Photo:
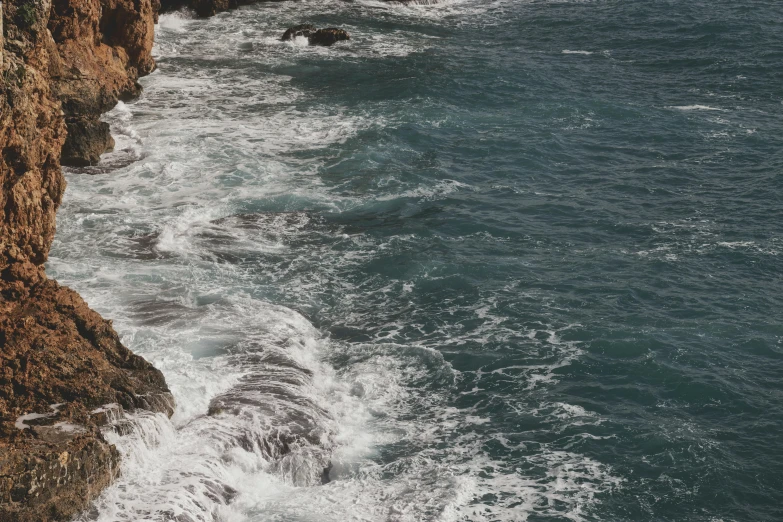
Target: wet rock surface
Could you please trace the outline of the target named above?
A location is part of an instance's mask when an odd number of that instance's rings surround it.
[[[294,26],[285,31],[281,39],[284,41],[288,41],[293,39],[297,37],[309,37],[317,31],[317,29],[314,25],[310,24],[299,24],[301,25]]]
[[[69,434],[65,432],[59,441],[31,440],[22,445],[0,446],[0,467],[3,471],[0,481],[0,521],[36,522],[51,520],[66,520],[82,509],[94,494],[110,484],[119,472],[119,454],[115,447],[107,443],[97,430],[86,433]]]
[[[344,29],[334,28],[317,29],[314,25],[308,24],[301,24],[287,29],[281,38],[284,41],[288,41],[298,37],[307,37],[309,45],[330,46],[338,42],[350,40],[350,35]]]
[[[61,161],[63,165],[81,166],[95,164],[102,153],[112,149],[113,144],[106,125],[100,121],[101,114],[109,110],[121,99],[129,99],[138,95],[141,89],[137,82],[138,77],[154,70],[151,49],[154,37],[154,20],[156,12],[151,0],[52,0],[51,15],[48,25],[49,33],[54,44],[53,60],[51,66],[53,91],[61,102],[68,133]]]
[[[161,372],[123,346],[110,323],[91,310],[75,292],[50,280],[32,287],[23,298],[5,303],[7,308],[0,320],[0,338],[4,344],[0,356],[0,466],[3,470],[0,480],[0,520],[60,520],[77,513],[104,487],[112,482],[119,471],[119,457],[115,448],[105,441],[97,428],[121,418],[124,410],[146,409],[171,414],[174,403]]]
[[[338,42],[350,40],[350,35],[345,30],[337,28],[327,28],[325,29],[320,29],[310,36],[309,37],[309,41],[310,45],[326,46],[330,46]]]
[[[88,166],[97,164],[102,154],[114,149],[114,141],[111,135],[109,123],[89,118],[73,118],[67,123],[68,135],[62,151],[62,164],[73,166]]]

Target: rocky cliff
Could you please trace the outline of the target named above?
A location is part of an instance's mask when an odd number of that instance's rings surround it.
[[[172,413],[173,402],[161,373],[121,344],[110,323],[91,310],[76,293],[46,278],[44,266],[55,231],[55,214],[66,186],[60,163],[82,165],[97,162],[100,154],[114,145],[108,129],[98,118],[121,98],[134,96],[140,91],[136,79],[154,68],[151,52],[154,18],[158,7],[149,0],[12,0],[2,3],[2,38],[0,42],[0,297],[0,521],[41,521],[66,519],[82,509],[118,474],[119,456],[115,448],[106,442],[98,428],[112,415],[139,408]]]

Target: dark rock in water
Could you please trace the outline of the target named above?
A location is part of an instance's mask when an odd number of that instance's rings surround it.
[[[280,476],[298,486],[312,486],[324,483],[328,478],[332,445],[331,427],[333,423],[330,413],[304,392],[312,385],[314,375],[312,369],[306,367],[287,354],[287,347],[261,343],[245,345],[230,358],[232,366],[240,367],[248,373],[230,389],[214,398],[209,405],[208,417],[234,417],[238,420],[232,423],[233,444],[247,451],[260,453]]]
[[[196,12],[199,17],[208,17],[213,16],[217,13],[238,7],[239,2],[235,0],[193,0],[190,5]]]
[[[310,45],[330,46],[340,41],[350,40],[350,35],[345,30],[336,28],[328,28],[324,29],[320,29],[310,36],[309,37],[309,41]]]
[[[333,465],[330,461],[327,466],[323,469],[321,477],[321,484],[327,484],[331,482],[330,473],[332,469]]]
[[[350,40],[350,36],[344,29],[332,28],[318,29],[314,26],[310,24],[302,24],[290,28],[282,35],[282,41],[288,41],[298,37],[307,37],[310,45],[330,46],[340,41]]]
[[[285,31],[282,37],[282,41],[288,41],[300,36],[310,37],[317,32],[317,28],[311,24],[301,24],[292,27]]]
[[[71,166],[84,166],[95,165],[100,160],[100,156],[105,152],[113,150],[115,143],[111,135],[109,124],[101,121],[96,118],[73,118],[66,121],[68,132],[66,140],[62,150],[61,164]]]

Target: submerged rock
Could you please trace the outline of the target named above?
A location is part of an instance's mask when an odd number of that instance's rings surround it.
[[[309,37],[309,41],[310,45],[330,46],[340,41],[350,40],[350,35],[345,30],[336,28],[328,28],[324,29],[320,29],[310,36]]]
[[[288,41],[293,39],[297,37],[305,37],[310,38],[318,29],[314,25],[310,24],[301,24],[292,27],[285,31],[281,39],[284,41]]]

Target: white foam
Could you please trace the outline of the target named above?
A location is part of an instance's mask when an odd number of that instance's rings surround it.
[[[160,31],[168,31],[178,33],[183,33],[187,31],[189,24],[193,18],[193,14],[186,10],[180,10],[175,12],[160,15],[156,31],[160,36]]]
[[[120,406],[116,403],[108,403],[92,410],[91,413],[94,414],[104,413],[110,411],[114,411],[118,409],[119,407]]]
[[[424,185],[395,194],[390,194],[378,197],[379,201],[397,200],[401,198],[411,198],[423,201],[432,201],[442,199],[447,196],[461,191],[470,190],[475,190],[471,185],[454,180],[441,180],[431,185]]]
[[[30,413],[18,417],[15,422],[15,427],[20,430],[26,429],[31,427],[25,422],[28,421],[35,420],[52,416],[52,414],[46,414]]]
[[[705,105],[695,105],[671,106],[665,107],[669,109],[674,109],[684,111],[726,111],[723,109],[717,108]]]
[[[290,40],[289,39],[290,45],[301,47],[305,47],[309,46],[309,40],[307,37],[303,36],[297,36]]]
[[[590,55],[595,54],[591,51],[581,50],[571,50],[565,49],[560,52],[563,54],[585,55]]]
[[[301,316],[281,307],[268,306],[250,299],[240,298],[211,308],[201,324],[216,326],[229,319],[241,336],[236,339],[234,354],[210,358],[212,367],[221,359],[228,363],[217,372],[201,373],[190,363],[178,371],[161,364],[180,407],[171,421],[159,414],[139,413],[127,416],[135,427],[129,436],[118,436],[108,427],[106,436],[123,454],[125,471],[117,483],[103,493],[98,503],[101,520],[142,520],[153,506],[199,519],[210,513],[222,513],[232,521],[241,513],[227,503],[246,484],[257,485],[267,480],[282,487],[286,484],[305,484],[319,477],[325,465],[324,451],[330,446],[330,431],[337,430],[330,419],[328,398],[335,388],[328,370],[317,358],[318,332]],[[265,436],[290,427],[286,411],[302,406],[301,414],[315,416],[324,431],[320,445],[296,447],[281,460],[273,461],[259,445]],[[237,388],[246,377],[262,378],[258,381],[275,393],[256,395],[252,388]],[[218,397],[233,410],[229,412],[205,415],[210,400]],[[261,366],[252,363],[256,353],[269,356],[271,351],[277,355]],[[288,372],[286,360],[309,373]],[[235,372],[234,378],[226,379],[226,371]],[[255,404],[266,405],[262,411],[252,408]],[[282,360],[285,365],[278,367],[270,362]],[[311,381],[299,379],[308,375],[314,376]]]
[[[76,434],[79,433],[83,433],[87,431],[85,426],[79,425],[74,424],[66,422],[59,422],[54,424],[54,427],[59,430],[68,433],[72,433]]]

